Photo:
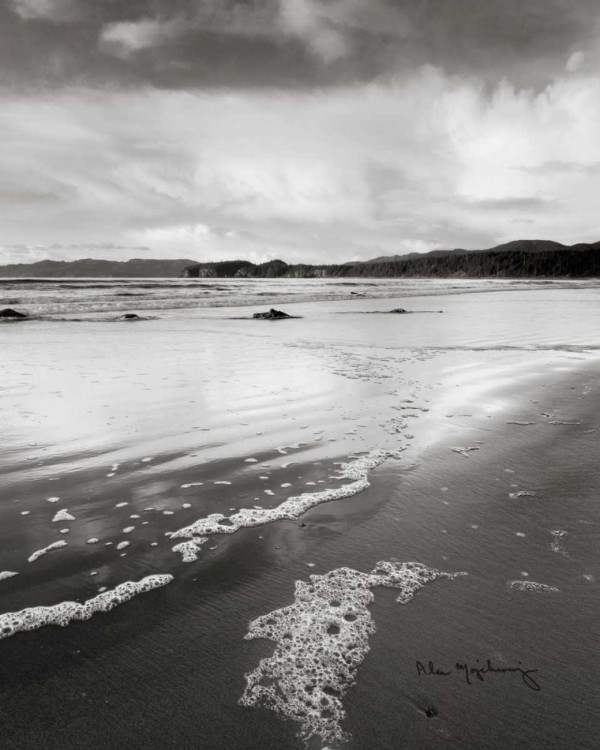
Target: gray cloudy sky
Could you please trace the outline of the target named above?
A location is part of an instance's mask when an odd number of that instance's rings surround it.
[[[183,257],[206,260],[242,257],[260,261],[277,256],[289,261],[337,261],[445,247],[485,247],[516,238],[549,238],[567,243],[600,240],[600,1],[589,0],[0,0],[0,263],[82,257]]]

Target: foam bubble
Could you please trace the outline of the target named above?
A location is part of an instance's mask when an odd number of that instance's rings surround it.
[[[68,521],[72,521],[76,518],[65,509],[64,508],[56,513],[52,521],[53,522]]]
[[[531,581],[526,581],[517,580],[509,582],[509,587],[522,591],[543,592],[552,593],[558,593],[559,589],[555,587],[540,583]]]
[[[202,545],[209,540],[205,537],[197,539],[195,538],[188,541],[179,543],[172,548],[173,551],[181,554],[183,562],[187,563],[196,561],[198,558],[198,554]]]
[[[124,541],[119,543],[118,543],[116,547],[117,550],[121,550],[124,549],[130,545],[130,542],[126,541]]]
[[[310,575],[310,583],[297,581],[295,587],[295,603],[263,616],[250,623],[246,639],[265,638],[276,642],[277,646],[272,656],[261,660],[257,668],[245,675],[246,687],[240,701],[241,705],[266,707],[300,724],[299,736],[306,742],[317,736],[325,743],[347,740],[349,736],[341,729],[341,722],[346,716],[341,699],[355,681],[356,672],[369,650],[368,637],[376,630],[368,605],[375,599],[371,589],[380,586],[399,588],[398,602],[405,604],[427,583],[439,578],[455,578],[458,574],[448,574],[417,563],[379,562],[369,574],[346,568],[337,569],[323,575]]]
[[[341,480],[348,479],[352,482],[336,488],[291,497],[278,506],[270,509],[242,509],[228,517],[218,513],[214,513],[172,533],[170,538],[191,538],[221,533],[234,533],[240,529],[258,526],[284,519],[295,519],[314,506],[329,501],[342,499],[356,495],[370,486],[368,479],[369,472],[390,458],[400,458],[401,450],[376,450],[354,461],[342,464],[336,479]]]
[[[60,540],[51,544],[46,547],[35,552],[28,558],[28,562],[33,562],[50,551],[61,548],[66,547],[68,543],[64,540]]]
[[[97,544],[99,541],[99,539],[97,538],[91,538],[87,540],[87,544]]]
[[[59,501],[61,499],[58,497],[49,497],[51,498],[47,498],[47,502],[55,503]]]
[[[115,589],[101,593],[83,604],[67,601],[48,607],[37,607],[29,608],[16,612],[11,612],[0,615],[0,639],[9,637],[19,632],[34,630],[50,624],[65,626],[74,620],[88,620],[97,612],[106,612],[140,594],[165,585],[173,581],[173,576],[164,574],[145,577],[140,582],[130,581],[118,585]]]
[[[18,575],[18,572],[6,571],[0,571],[0,581],[5,580],[12,577]]]
[[[124,528],[123,527],[122,533],[127,534],[131,533],[135,528],[135,526],[129,526]]]

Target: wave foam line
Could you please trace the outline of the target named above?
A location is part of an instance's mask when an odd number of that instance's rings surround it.
[[[147,576],[138,582],[130,581],[120,584],[115,589],[104,592],[82,604],[75,602],[67,601],[48,607],[37,607],[29,608],[16,612],[11,612],[0,615],[0,640],[11,636],[19,632],[35,630],[50,624],[66,626],[73,620],[88,620],[97,612],[107,612],[137,595],[168,584],[173,580],[173,576],[166,574]]]
[[[297,518],[311,508],[322,503],[346,498],[358,494],[370,486],[368,479],[369,472],[383,463],[389,458],[400,458],[401,450],[376,450],[354,461],[342,464],[336,479],[351,479],[351,483],[338,488],[312,493],[304,493],[300,496],[290,497],[280,505],[271,509],[242,509],[230,516],[214,513],[172,533],[171,539],[186,538],[191,539],[198,536],[206,537],[215,534],[232,534],[242,528],[248,528],[266,524],[279,520]],[[186,550],[188,557],[186,561],[190,561],[190,555],[195,554],[189,546]],[[197,540],[196,548],[208,539]],[[175,551],[183,552],[180,544]]]

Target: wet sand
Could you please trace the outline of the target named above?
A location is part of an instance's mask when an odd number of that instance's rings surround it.
[[[318,384],[305,378],[299,392],[277,394],[270,381],[248,380],[240,396],[238,380],[252,372],[253,362],[224,376],[218,387],[223,404],[247,407],[246,416],[211,413],[211,432],[201,436],[176,389],[200,362],[181,349],[177,360],[157,368],[138,389],[109,382],[100,362],[84,361],[93,383],[80,394],[93,418],[89,431],[83,416],[79,434],[29,447],[17,442],[52,425],[53,403],[75,404],[69,393],[28,405],[34,428],[12,425],[13,449],[3,452],[1,570],[18,570],[19,575],[0,582],[0,612],[93,597],[100,588],[158,573],[174,573],[175,581],[86,621],[19,634],[1,641],[0,720],[4,748],[109,748],[123,743],[132,748],[297,748],[297,725],[268,710],[238,706],[247,673],[274,649],[269,641],[244,639],[250,621],[293,602],[294,582],[344,566],[367,573],[380,560],[416,561],[448,572],[465,571],[469,574],[452,582],[433,581],[404,606],[395,602],[395,590],[378,589],[370,609],[377,629],[353,686],[343,698],[350,749],[455,746],[470,748],[595,747],[599,723],[595,706],[597,581],[600,574],[597,445],[600,369],[586,354],[565,351],[473,353],[388,352],[378,360],[354,350],[323,350],[335,377],[321,370]],[[210,537],[195,563],[183,564],[166,534],[208,514],[257,505],[270,508],[299,492],[335,487],[337,463],[372,448],[374,443],[405,450],[370,473],[370,487],[357,495],[310,508],[302,517]],[[498,666],[536,668],[540,691],[530,690],[515,673],[496,674],[468,686],[462,675],[418,675],[416,661],[452,671],[455,662],[484,663],[489,658]],[[60,537],[70,544],[27,564],[27,555]],[[517,590],[508,584],[520,579],[557,587],[558,593]],[[252,401],[248,382],[272,394],[269,414],[263,396]],[[50,518],[66,507],[76,521],[52,524]],[[113,423],[98,429],[104,403],[110,403]],[[154,393],[145,414],[136,400],[147,387]],[[308,363],[303,349],[296,350],[288,370]],[[136,416],[131,436],[113,428]],[[131,542],[123,557],[111,547],[125,538]],[[175,414],[161,426],[160,411],[167,403]],[[276,413],[285,402],[292,421],[281,421]],[[182,380],[167,379],[169,366]],[[265,352],[258,341],[256,363]]]

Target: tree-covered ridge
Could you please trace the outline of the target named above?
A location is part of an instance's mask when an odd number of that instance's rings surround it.
[[[463,250],[441,251],[437,250],[426,254],[412,254],[408,256],[394,256],[389,260],[382,256],[371,261],[333,265],[287,264],[279,259],[256,265],[246,261],[231,261],[197,264],[185,269],[184,275],[191,278],[205,277],[268,278],[357,277],[411,277],[424,278],[466,277],[470,278],[487,277],[562,277],[583,278],[600,276],[600,242],[593,244],[579,244],[569,247],[554,242],[535,240],[524,240],[511,242],[488,250],[467,251]]]

